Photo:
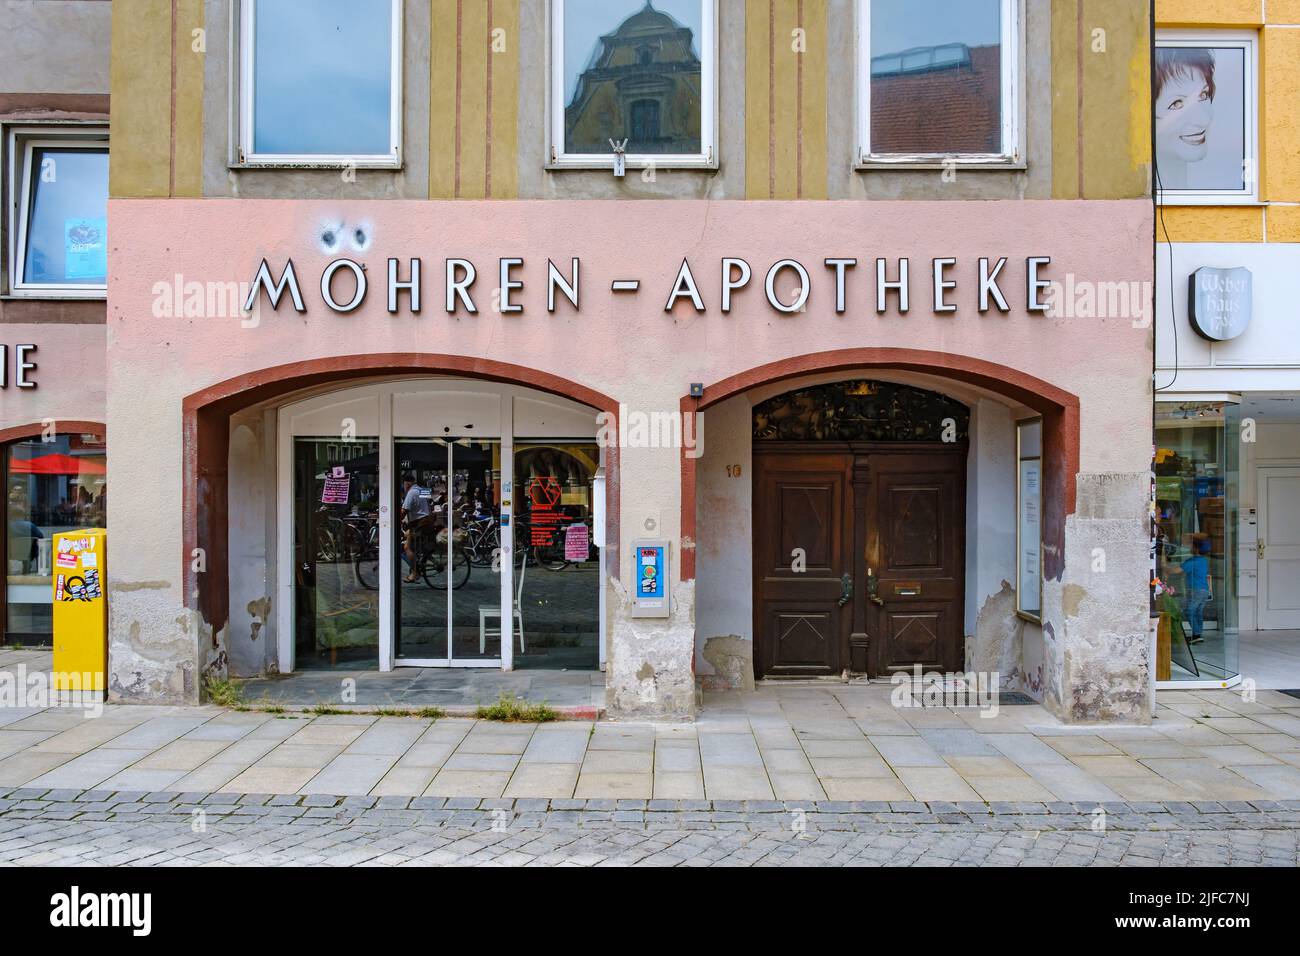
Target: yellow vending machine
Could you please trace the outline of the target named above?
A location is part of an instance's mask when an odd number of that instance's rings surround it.
[[[54,689],[61,691],[88,692],[102,698],[106,685],[107,642],[106,557],[107,533],[105,529],[85,529],[55,534],[53,549],[53,655]]]

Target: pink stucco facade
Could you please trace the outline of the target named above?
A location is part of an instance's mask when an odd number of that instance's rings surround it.
[[[1064,502],[1063,573],[1045,590],[1040,693],[1065,714],[1081,685],[1112,682],[1134,694],[1146,677],[1145,544],[1141,532],[1151,433],[1151,204],[1146,200],[1103,202],[409,202],[112,200],[106,419],[114,486],[109,519],[120,548],[116,553],[112,641],[123,671],[188,655],[201,670],[201,622],[187,616],[185,532],[187,438],[181,407],[186,398],[242,375],[292,363],[374,354],[427,353],[507,363],[579,384],[633,410],[675,412],[693,382],[709,388],[755,369],[818,353],[885,348],[948,356],[1018,372],[1078,399],[1076,500]],[[680,455],[660,449],[620,449],[621,539],[631,541],[641,513],[661,515],[663,534],[690,550],[681,514],[695,507]],[[677,593],[683,612],[652,634],[626,618],[612,602],[609,680],[612,696],[644,669],[636,647],[659,640],[679,649],[661,659],[677,683],[694,679],[694,581],[684,580]],[[324,268],[341,257],[363,264],[369,288],[360,306],[345,315],[326,306],[319,285]],[[263,292],[252,318],[239,315],[232,290],[245,294],[264,258],[277,280],[291,258],[306,311],[296,312],[287,290],[274,311]],[[787,315],[769,304],[763,286],[768,269],[781,259],[800,262],[811,278],[804,309]],[[467,259],[478,269],[471,293],[478,313],[447,312],[445,260]],[[386,310],[388,258],[399,259],[398,279],[408,281],[413,257],[422,262],[422,308],[414,315],[404,289],[392,314]],[[910,262],[910,309],[903,315],[892,292],[882,314],[876,308],[876,258],[886,259],[886,280],[898,280],[900,258]],[[557,291],[554,313],[547,311],[548,260],[570,281],[573,258],[581,260],[577,310]],[[979,311],[981,261],[1006,257],[996,283],[1009,308]],[[753,272],[722,312],[722,260],[743,258]],[[497,312],[500,259],[523,259],[509,276],[524,285],[510,294],[523,312]],[[705,308],[698,313],[687,294],[664,310],[685,259]],[[1087,576],[1087,555],[1097,546],[1114,550],[1105,581]],[[845,272],[845,310],[836,311],[836,273],[826,259],[857,259]],[[934,260],[956,260],[941,270],[950,313],[934,309]],[[794,268],[785,268],[775,286],[783,305],[795,297]],[[344,269],[333,290],[343,303],[352,298],[354,280]],[[1028,289],[1031,258],[1041,281],[1060,283],[1058,291]],[[1020,408],[985,379],[981,393]],[[1050,312],[1030,311],[1032,294],[1054,303]],[[637,291],[613,291],[614,280],[639,280]],[[154,697],[185,696],[163,681]]]

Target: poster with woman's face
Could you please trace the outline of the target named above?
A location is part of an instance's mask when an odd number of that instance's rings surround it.
[[[1250,169],[1247,152],[1246,51],[1241,47],[1169,45],[1156,47],[1154,115],[1157,185],[1167,199],[1176,199],[1179,191],[1193,192],[1220,191],[1240,193],[1250,192]]]

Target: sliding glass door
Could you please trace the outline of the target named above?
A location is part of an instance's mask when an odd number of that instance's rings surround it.
[[[501,440],[497,439],[401,438],[394,443],[395,488],[393,498],[397,519],[394,538],[395,663],[409,665],[500,666],[502,633],[509,633],[510,618],[501,614],[501,561],[499,539]]]

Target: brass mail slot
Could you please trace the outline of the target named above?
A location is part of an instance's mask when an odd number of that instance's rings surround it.
[[[894,586],[894,596],[899,597],[912,597],[921,595],[921,587],[920,583],[896,583]]]

